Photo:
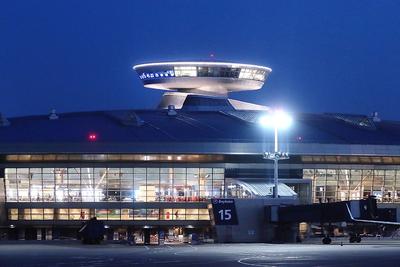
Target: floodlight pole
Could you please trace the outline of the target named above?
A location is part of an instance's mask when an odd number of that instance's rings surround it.
[[[274,113],[275,117],[273,118],[271,123],[267,121],[271,121],[271,120],[266,117],[260,118],[260,122],[263,126],[267,126],[272,124],[274,129],[274,151],[272,152],[265,152],[263,153],[263,157],[264,159],[273,160],[274,164],[274,177],[273,198],[278,198],[278,174],[279,166],[278,168],[279,160],[282,160],[290,158],[289,157],[288,153],[280,152],[279,153],[278,140],[278,129],[288,125],[290,122],[290,117],[286,116],[277,116],[277,113]]]
[[[278,162],[279,158],[275,156],[274,159],[274,183],[273,194],[273,198],[278,198]],[[274,144],[275,142],[274,149],[275,155],[279,154],[278,153],[278,128],[276,124],[274,127]]]
[[[274,152],[264,152],[264,159],[272,160],[274,163],[274,175],[273,180],[274,184],[273,191],[273,198],[278,198],[278,180],[279,174],[278,176],[279,164],[279,160],[282,160],[290,158],[289,157],[288,153],[280,152],[279,153],[278,142],[278,127],[276,124],[274,127]]]

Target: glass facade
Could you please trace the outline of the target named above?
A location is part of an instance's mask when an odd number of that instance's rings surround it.
[[[377,201],[387,203],[400,202],[400,170],[352,169],[303,169],[303,178],[312,179],[312,193],[314,202],[328,202],[354,200],[361,199],[370,196],[376,196]]]
[[[261,81],[265,80],[266,71],[262,69],[250,68],[219,67],[197,66],[174,66],[174,73],[175,77],[213,77],[234,78],[245,79]]]
[[[198,202],[213,198],[224,197],[224,168],[218,168],[5,168],[6,202]]]
[[[19,209],[13,208],[8,210],[8,219],[11,220],[76,220],[87,220],[95,216],[100,220],[116,220],[120,221],[139,220],[161,220],[165,221],[176,220],[210,220],[208,209],[131,209],[82,209],[78,208],[62,209],[47,208],[41,209],[37,208],[35,209],[31,208]]]
[[[145,154],[17,154],[19,155],[12,154],[10,155],[6,155],[5,160],[11,162],[67,162],[65,161],[74,162],[102,162],[106,161],[111,162],[192,162],[196,163],[203,162],[223,162],[224,158],[224,155],[188,154],[149,154],[151,155]]]

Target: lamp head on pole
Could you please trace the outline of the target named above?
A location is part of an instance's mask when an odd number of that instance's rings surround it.
[[[263,116],[259,117],[259,122],[262,127],[270,128],[285,129],[289,127],[292,123],[292,117],[287,113],[282,110],[278,109],[276,109]]]

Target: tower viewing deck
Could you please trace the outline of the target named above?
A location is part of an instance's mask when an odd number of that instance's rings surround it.
[[[144,85],[147,88],[166,90],[171,90],[183,93],[220,96],[226,96],[230,92],[234,92],[250,90],[257,90],[261,88],[271,71],[268,67],[246,64],[223,62],[186,61],[184,62],[165,62],[141,64],[133,67],[138,74]]]

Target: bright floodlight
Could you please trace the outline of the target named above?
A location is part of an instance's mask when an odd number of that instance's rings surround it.
[[[279,110],[274,110],[266,115],[259,118],[259,123],[264,127],[269,127],[274,129],[274,152],[264,152],[264,159],[274,160],[274,188],[273,194],[274,198],[278,198],[278,161],[284,159],[289,159],[288,154],[286,153],[279,152],[278,145],[278,130],[288,128],[292,122],[292,118],[288,114],[283,111],[278,109]]]
[[[292,119],[289,114],[281,110],[275,110],[270,113],[259,118],[259,123],[264,127],[269,127],[273,128],[284,129],[288,128],[291,124],[292,123]]]

